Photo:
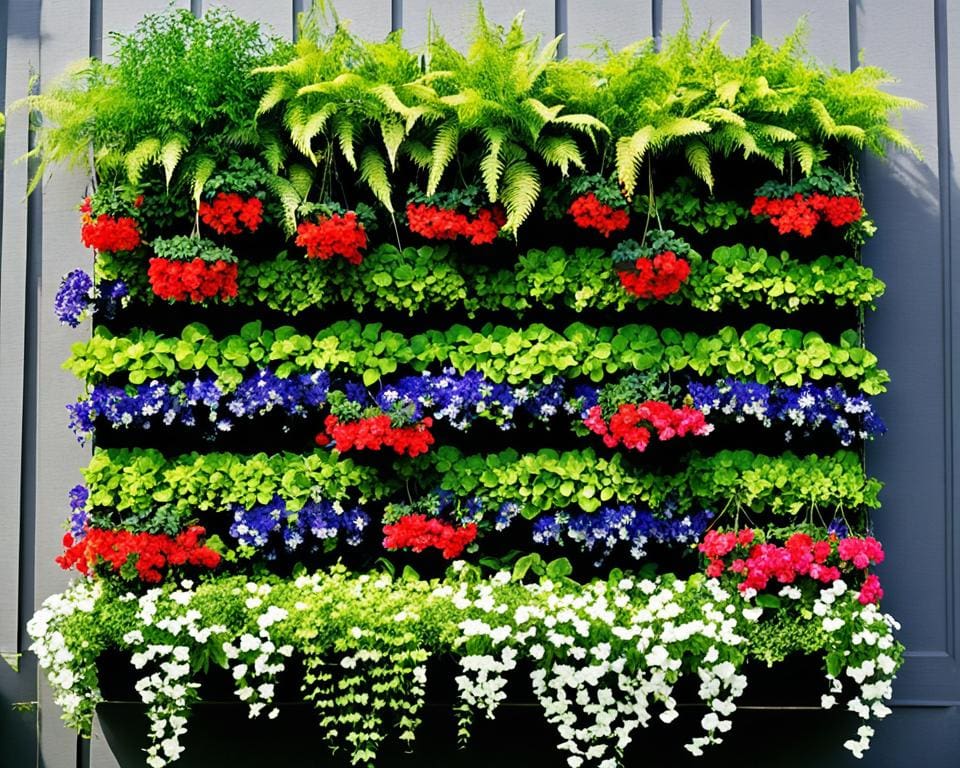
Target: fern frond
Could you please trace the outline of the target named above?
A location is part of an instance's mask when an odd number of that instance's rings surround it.
[[[667,120],[657,127],[650,141],[651,149],[655,150],[665,146],[675,139],[706,133],[711,130],[710,124],[702,120],[686,117],[676,117]]]
[[[164,169],[166,186],[169,187],[174,171],[180,160],[187,144],[187,139],[181,135],[174,135],[167,140],[160,150],[159,155],[161,163]]]
[[[533,210],[540,192],[540,178],[535,166],[524,160],[515,160],[504,169],[500,198],[508,215],[504,230],[516,234],[518,228]]]
[[[388,156],[391,168],[395,170],[397,152],[406,135],[406,131],[403,124],[399,121],[387,118],[383,120],[379,123],[383,140]]]
[[[417,141],[408,140],[401,145],[400,152],[406,155],[416,166],[422,170],[428,169],[431,165],[433,156],[431,150],[421,142]]]
[[[355,125],[352,119],[342,112],[339,112],[332,118],[331,127],[333,134],[337,141],[340,150],[346,160],[353,170],[357,170],[357,164],[354,151],[355,133]]]
[[[192,188],[192,195],[195,205],[199,206],[200,199],[204,185],[213,173],[216,167],[216,163],[212,157],[204,155],[195,159],[193,165],[191,174],[193,183]]]
[[[280,203],[283,213],[282,222],[284,230],[288,237],[293,235],[297,230],[296,211],[303,200],[291,182],[279,176],[271,176],[266,181],[268,188]]]
[[[742,86],[741,80],[731,80],[722,84],[716,88],[715,93],[718,99],[729,106],[733,105]]]
[[[282,80],[277,80],[266,90],[260,100],[256,113],[258,117],[269,111],[278,104],[288,98],[288,84]]]
[[[572,165],[582,170],[585,166],[582,154],[578,146],[574,140],[568,137],[542,137],[537,145],[537,150],[547,165],[557,166],[564,177],[568,176],[569,168]]]
[[[327,123],[337,110],[337,106],[331,102],[323,106],[319,111],[308,114],[298,105],[289,111],[287,123],[291,139],[295,147],[306,156],[315,164],[318,162],[312,147],[312,140],[323,131]]]
[[[800,140],[796,140],[790,144],[789,149],[790,154],[794,161],[797,162],[804,174],[809,174],[814,166],[827,156],[825,151],[807,142]]]
[[[498,195],[499,184],[504,165],[501,155],[501,149],[506,136],[505,129],[488,126],[481,130],[487,143],[487,151],[480,163],[481,176],[490,202],[496,202]]]
[[[300,164],[295,164],[290,167],[288,172],[290,184],[294,189],[301,200],[306,199],[314,182],[315,175],[313,171]]]
[[[459,140],[459,129],[456,123],[450,121],[440,126],[434,138],[431,161],[426,193],[430,195],[435,193],[443,174],[456,152]]]
[[[635,190],[640,167],[655,132],[654,126],[648,125],[635,132],[632,136],[618,138],[616,148],[616,162],[618,179],[628,199],[632,196]]]
[[[712,191],[714,182],[711,166],[710,155],[706,146],[701,140],[693,140],[685,146],[685,155],[689,166],[695,175],[705,182],[708,188]]]
[[[391,197],[391,188],[388,177],[386,163],[378,151],[372,147],[367,147],[362,151],[359,168],[360,178],[370,189],[377,198],[390,213],[394,212]]]
[[[145,166],[156,161],[161,149],[160,139],[153,137],[149,137],[140,141],[125,157],[125,164],[128,177],[131,183],[135,184],[139,182],[142,171]]]

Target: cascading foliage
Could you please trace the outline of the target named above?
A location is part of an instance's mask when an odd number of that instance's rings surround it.
[[[730,730],[751,660],[775,664],[796,651],[823,659],[825,709],[841,700],[865,722],[845,745],[859,758],[870,745],[871,719],[884,717],[902,655],[874,568],[885,556],[869,525],[881,484],[864,473],[859,447],[886,430],[870,399],[889,379],[862,341],[862,319],[885,288],[860,261],[860,245],[874,233],[858,184],[856,152],[915,148],[890,120],[914,102],[879,90],[889,77],[878,69],[825,70],[802,55],[802,29],[778,48],[756,40],[743,55],[728,56],[713,37],[690,38],[686,28],[658,49],[648,40],[585,60],[557,60],[557,43],[527,38],[519,18],[503,29],[479,13],[471,44],[461,52],[433,29],[423,52],[407,51],[398,32],[379,42],[364,41],[322,3],[303,18],[297,43],[281,41],[223,10],[148,16],[131,34],[115,36],[115,58],[83,63],[27,105],[42,114],[34,148],[41,162],[93,163],[90,193],[79,205],[80,239],[93,253],[92,270],[65,275],[54,310],[71,327],[92,314],[95,329],[65,364],[86,386],[67,411],[75,435],[96,445],[71,498],[61,566],[79,573],[70,589],[47,600],[28,625],[35,651],[69,724],[87,732],[101,694],[97,660],[125,657],[152,725],[145,762],[153,768],[174,762],[210,665],[228,669],[251,716],[277,717],[276,698],[297,664],[299,694],[314,705],[324,740],[367,765],[394,739],[414,745],[439,656],[456,658],[454,710],[464,745],[476,717],[495,717],[510,680],[527,678],[526,696],[540,703],[569,765],[614,768],[640,727],[677,718],[681,677],[696,679],[702,731],[685,745],[696,756]]]

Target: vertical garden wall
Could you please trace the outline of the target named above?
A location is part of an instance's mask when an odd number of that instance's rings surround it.
[[[352,37],[318,22],[295,50],[225,17],[142,28],[116,50],[104,33],[132,31],[149,7],[9,5],[7,101],[24,94],[28,60],[40,74],[42,91],[77,57],[116,53],[133,101],[114,100],[109,69],[96,102],[72,114],[50,100],[35,105],[63,124],[94,107],[99,188],[90,188],[89,160],[53,168],[26,207],[18,195],[36,168],[10,162],[28,149],[25,112],[11,114],[6,142],[0,343],[6,433],[3,513],[8,589],[1,604],[10,654],[26,648],[25,620],[66,578],[51,562],[99,576],[95,588],[47,606],[30,630],[72,723],[88,728],[95,685],[105,698],[90,755],[61,725],[48,686],[40,685],[40,707],[0,717],[25,757],[34,749],[25,722],[40,717],[38,750],[45,765],[142,765],[144,700],[157,723],[151,763],[202,764],[259,760],[256,744],[283,744],[289,761],[324,763],[325,741],[356,761],[450,760],[460,729],[476,733],[459,760],[488,760],[490,745],[528,736],[496,760],[612,764],[632,734],[626,765],[654,746],[671,765],[702,749],[722,764],[759,745],[780,763],[852,760],[871,740],[859,721],[886,714],[886,682],[900,655],[875,607],[883,577],[885,608],[900,618],[907,659],[894,687],[894,715],[879,727],[866,763],[892,766],[922,741],[935,761],[950,754],[956,699],[953,491],[951,198],[948,7],[936,3],[895,26],[881,4],[816,5],[808,23],[810,52],[847,70],[858,48],[906,82],[886,89],[927,104],[903,122],[926,159],[900,151],[884,162],[869,155],[893,138],[869,75],[809,74],[795,49],[759,49],[739,60],[751,33],[779,44],[797,20],[777,2],[693,5],[689,44],[672,37],[684,19],[674,4],[527,4],[526,33],[487,30],[467,56],[472,11],[453,5],[438,9],[429,68],[398,46],[365,44],[402,25],[409,49],[428,39],[425,4],[349,4]],[[606,35],[616,47],[652,35],[666,54],[636,52],[599,66],[550,65],[551,49],[521,43],[531,34],[568,33],[557,52],[577,58],[578,46]],[[194,113],[162,107],[164,73],[164,55],[195,68]],[[291,38],[298,6],[231,7]],[[5,698],[33,700],[33,660],[0,678]],[[176,38],[210,31],[213,54],[176,55]],[[697,37],[710,16],[731,21],[717,48]],[[47,134],[48,160],[86,129],[73,133]],[[251,77],[208,77],[231,60]],[[228,738],[252,711],[248,743]],[[489,17],[508,26],[515,9],[492,6]],[[845,694],[824,684],[824,671],[846,681]],[[96,251],[96,288],[73,268],[89,269]],[[203,102],[237,108],[203,114]],[[401,755],[414,730],[414,756]]]

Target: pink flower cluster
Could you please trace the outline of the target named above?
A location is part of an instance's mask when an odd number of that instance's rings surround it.
[[[611,448],[621,445],[642,452],[646,449],[654,432],[660,441],[689,435],[702,436],[711,433],[714,427],[707,423],[702,412],[688,406],[675,409],[666,402],[648,400],[639,404],[622,404],[611,418],[609,424],[604,420],[600,406],[592,406],[583,422],[592,432],[602,436],[605,445]]]
[[[705,572],[710,578],[718,578],[728,570],[740,578],[738,587],[741,592],[751,589],[758,592],[766,589],[772,579],[781,584],[791,584],[801,577],[828,584],[842,577],[844,571],[862,571],[883,561],[884,555],[881,545],[874,537],[837,539],[832,533],[827,539],[815,540],[810,535],[798,532],[790,536],[782,546],[765,542],[755,543],[756,533],[750,529],[743,529],[737,532],[716,530],[708,531],[698,549],[708,560]],[[861,604],[875,603],[882,597],[883,591],[876,575],[865,575],[858,598]],[[733,558],[729,564],[724,559],[732,554]]]

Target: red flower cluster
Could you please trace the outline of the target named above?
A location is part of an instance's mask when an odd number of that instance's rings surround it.
[[[488,244],[493,242],[506,221],[502,207],[481,208],[473,218],[451,209],[446,209],[431,205],[410,203],[406,208],[409,230],[426,238],[436,240],[454,240],[460,236],[467,238],[474,245]]]
[[[110,252],[131,251],[141,244],[140,234],[136,220],[130,217],[115,218],[109,215],[103,214],[94,219],[89,208],[89,203],[85,201],[85,207],[81,206],[82,215],[81,238],[84,245],[99,252]]]
[[[414,514],[402,517],[396,523],[385,525],[383,531],[385,535],[384,548],[394,550],[408,547],[418,554],[431,546],[439,549],[445,559],[452,559],[460,555],[465,548],[477,537],[477,525],[473,522],[460,528],[434,518],[429,518],[422,514]]]
[[[161,569],[165,567],[192,565],[212,569],[219,565],[221,558],[219,554],[201,543],[200,539],[205,533],[205,528],[194,525],[173,538],[165,534],[138,533],[122,530],[87,529],[85,537],[77,542],[69,532],[63,537],[64,553],[55,560],[65,571],[75,566],[81,574],[89,575],[100,562],[107,563],[113,572],[120,572],[128,563],[134,566],[141,581],[155,583],[162,581]]]
[[[338,254],[354,265],[361,264],[363,257],[361,250],[366,248],[368,243],[365,229],[362,223],[358,220],[355,212],[350,211],[342,215],[337,213],[319,217],[317,222],[303,222],[298,226],[296,244],[307,249],[307,257],[328,260]]]
[[[841,566],[849,562],[855,570],[863,570],[884,560],[884,555],[881,544],[872,537],[861,538],[849,537],[838,541],[834,534],[823,540],[816,540],[804,533],[796,533],[789,537],[783,546],[767,543],[752,544],[756,535],[751,529],[744,529],[737,532],[708,531],[698,549],[709,559],[705,574],[716,579],[728,568],[723,558],[739,547],[743,548],[729,565],[729,571],[743,577],[738,586],[741,592],[751,589],[758,591],[765,590],[772,578],[782,584],[792,583],[802,575],[823,583],[830,583],[841,577]],[[876,575],[866,575],[858,597],[860,604],[876,603],[884,594]],[[833,564],[827,562],[836,554]]]
[[[612,232],[623,230],[627,228],[630,220],[628,211],[623,208],[615,208],[600,201],[592,191],[574,199],[568,210],[578,227],[586,229],[594,229],[608,238]]]
[[[687,406],[675,409],[665,402],[648,400],[638,405],[624,403],[611,418],[609,425],[604,421],[600,406],[591,407],[583,423],[594,433],[602,436],[605,444],[611,448],[621,445],[641,452],[647,449],[653,430],[659,440],[664,441],[677,437],[684,437],[689,434],[700,436],[709,434],[714,427],[707,423],[702,412]]]
[[[152,290],[158,296],[166,300],[201,302],[214,296],[224,300],[234,298],[237,294],[238,288],[237,283],[238,265],[219,259],[211,263],[195,258],[189,261],[169,260],[155,257],[150,259],[148,275]]]
[[[389,416],[385,414],[349,422],[341,422],[337,416],[329,414],[324,421],[325,433],[321,432],[316,437],[316,442],[323,447],[333,441],[337,450],[342,453],[352,449],[361,450],[365,449],[378,450],[385,446],[393,449],[395,453],[412,457],[425,453],[434,441],[433,436],[429,430],[434,421],[430,416],[410,427],[393,427]]]
[[[212,203],[202,202],[199,207],[199,216],[204,223],[219,234],[242,234],[241,223],[247,231],[253,233],[258,229],[263,217],[263,205],[260,199],[253,197],[245,199],[240,194],[219,192],[215,197]]]
[[[852,196],[831,196],[815,193],[805,197],[798,193],[786,198],[769,198],[761,196],[756,198],[751,209],[752,215],[770,217],[771,223],[776,226],[780,234],[795,232],[804,237],[810,236],[819,222],[825,221],[834,227],[840,227],[858,221],[864,213],[859,198]]]
[[[637,258],[633,270],[623,270],[619,272],[620,281],[627,292],[640,298],[661,300],[678,291],[690,273],[690,265],[685,259],[677,257],[673,251],[667,251],[650,258]]]

